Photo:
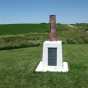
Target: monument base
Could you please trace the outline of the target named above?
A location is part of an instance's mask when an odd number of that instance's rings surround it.
[[[42,59],[37,67],[35,71],[38,72],[48,72],[46,71],[55,72],[68,72],[68,63],[63,61],[62,48],[62,41],[58,40],[60,41],[45,41],[43,44],[43,52]]]
[[[35,71],[38,72],[49,72],[47,71],[52,72],[68,72],[68,63],[67,62],[63,62],[63,63],[62,67],[50,66],[44,66],[43,62],[41,60]]]

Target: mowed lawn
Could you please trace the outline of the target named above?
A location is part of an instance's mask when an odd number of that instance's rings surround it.
[[[48,72],[44,73],[37,73],[36,74],[35,69],[41,59],[42,55],[42,47],[34,47],[24,48],[9,50],[1,50],[0,53],[0,88],[88,88],[88,44],[80,44],[82,45],[75,44],[71,45],[67,44],[69,45],[63,45],[63,53],[64,61],[70,62],[69,63],[69,67],[70,71],[67,73],[53,73]]]

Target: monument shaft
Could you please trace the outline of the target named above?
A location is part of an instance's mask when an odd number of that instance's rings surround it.
[[[52,41],[57,41],[57,40],[56,27],[56,15],[50,15],[49,19],[50,23],[50,27],[49,40]]]
[[[56,32],[56,16],[54,15],[50,15],[50,28],[51,32]]]

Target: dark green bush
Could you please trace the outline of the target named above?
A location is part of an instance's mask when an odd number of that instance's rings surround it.
[[[70,39],[72,38],[68,39],[67,38],[67,43],[70,44],[77,44],[78,42],[74,39]]]

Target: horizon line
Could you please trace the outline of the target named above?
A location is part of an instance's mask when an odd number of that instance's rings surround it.
[[[4,25],[15,24],[49,24],[49,22],[31,22],[33,23],[27,22],[23,23],[17,22],[19,23],[0,23],[0,25]],[[58,22],[55,24],[88,24],[88,22],[81,22],[69,23],[64,23]]]

